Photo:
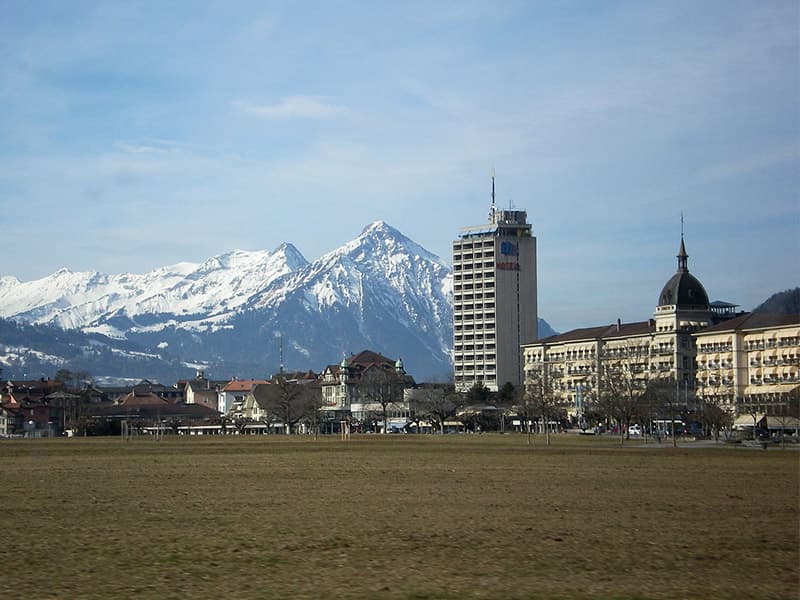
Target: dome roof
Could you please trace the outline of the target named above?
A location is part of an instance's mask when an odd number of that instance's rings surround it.
[[[709,310],[709,303],[708,296],[703,286],[700,281],[688,272],[679,272],[673,275],[664,286],[659,297],[658,306],[676,305],[679,308],[699,308]]]
[[[688,255],[682,238],[678,256],[678,270],[665,284],[659,296],[658,306],[675,306],[680,309],[699,309],[710,310],[708,296],[703,286],[698,279],[688,272]]]

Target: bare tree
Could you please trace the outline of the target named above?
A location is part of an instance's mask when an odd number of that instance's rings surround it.
[[[416,418],[428,420],[440,433],[444,434],[444,425],[447,420],[453,417],[462,405],[462,396],[456,392],[453,385],[446,386],[426,387],[415,390],[414,397],[414,410]]]
[[[528,391],[529,387],[540,388],[542,385],[534,373],[533,378],[529,375],[525,387],[517,391],[517,398],[515,403],[513,409],[517,416],[520,420],[526,432],[526,437],[527,445],[533,445],[532,427],[534,418],[538,417],[539,412],[536,400],[537,394],[531,391]]]
[[[758,439],[758,425],[765,415],[765,413],[758,412],[763,409],[757,402],[743,396],[740,396],[735,399],[737,408],[737,413],[741,415],[747,414],[751,417],[753,424],[752,437],[753,441]]]
[[[800,388],[796,388],[789,393],[785,403],[779,406],[775,409],[773,414],[768,417],[769,421],[774,421],[781,426],[780,432],[781,448],[785,450],[786,429],[792,428],[797,431],[800,418]]]
[[[677,438],[675,428],[676,417],[680,412],[681,406],[679,384],[676,379],[668,378],[657,378],[649,381],[646,393],[660,412],[669,416],[672,441],[673,448],[677,446]]]
[[[704,428],[714,436],[715,441],[719,441],[719,431],[728,429],[732,423],[732,414],[713,402],[703,400],[700,406],[700,421]]]
[[[629,439],[629,428],[635,417],[645,412],[643,400],[649,379],[647,368],[647,348],[640,344],[628,344],[624,346],[608,350],[614,353],[606,356],[599,366],[596,398],[599,408],[610,418],[616,422],[619,428],[620,444],[624,444],[625,439]]]
[[[359,381],[356,385],[356,392],[361,403],[378,407],[383,423],[383,434],[388,433],[388,413],[390,407],[401,405],[403,400],[403,390],[405,386],[404,377],[393,368],[385,368],[379,365],[374,365],[364,370]],[[367,406],[366,411],[370,410]]]
[[[520,391],[520,401],[516,409],[524,413],[528,432],[528,444],[531,444],[531,424],[534,416],[538,416],[541,420],[547,446],[551,445],[551,430],[550,423],[553,418],[563,416],[564,408],[562,399],[555,391],[553,387],[553,381],[550,375],[548,365],[544,364],[541,368],[529,370],[526,378],[525,389]]]
[[[278,375],[272,378],[272,383],[256,385],[253,393],[258,402],[266,411],[268,415],[281,420],[284,426],[286,434],[290,434],[297,424],[311,415],[315,402],[315,390],[306,385],[287,380],[283,375]]]
[[[320,411],[322,407],[322,391],[320,386],[315,383],[304,384],[306,399],[306,408],[307,412],[310,416],[315,440],[317,440],[319,435],[320,421]]]

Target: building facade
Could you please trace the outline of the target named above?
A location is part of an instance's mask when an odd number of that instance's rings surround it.
[[[394,360],[372,351],[366,350],[342,360],[339,365],[328,365],[320,375],[321,401],[322,420],[332,422],[353,420],[359,422],[371,419],[383,411],[382,402],[387,408],[387,420],[392,419],[405,423],[410,415],[409,405],[404,396],[404,390],[415,385],[413,378],[405,372],[402,359]]]
[[[697,380],[698,392],[701,396],[733,413],[759,413],[778,415],[790,413],[790,399],[800,397],[800,315],[778,315],[747,313],[708,328],[695,334],[697,347]]]
[[[585,402],[596,395],[602,374],[624,375],[634,387],[643,388],[651,378],[676,380],[685,398],[695,398],[696,360],[696,346],[694,334],[713,323],[715,316],[703,285],[689,271],[685,244],[682,236],[679,249],[677,272],[666,282],[659,296],[654,318],[647,321],[602,326],[574,330],[525,345],[523,349],[527,383],[538,381],[545,372],[549,383],[560,404],[572,414],[581,414]]]
[[[186,404],[197,404],[209,407],[219,411],[219,393],[228,382],[226,381],[212,381],[206,378],[202,371],[198,371],[195,378],[186,382],[184,387]]]
[[[494,178],[492,178],[492,201],[487,224],[462,229],[457,240],[453,242],[453,256],[454,380],[457,391],[465,391],[479,382],[495,392],[507,382],[518,385],[523,381],[523,367],[521,346],[537,340],[537,300],[536,239],[528,222],[526,210],[496,209],[494,194]]]
[[[220,413],[225,414],[229,412],[237,413],[241,413],[246,398],[251,395],[256,386],[269,383],[265,380],[245,380],[233,379],[218,391],[218,404],[217,409]]]
[[[663,357],[672,355],[672,347],[660,348],[654,344],[655,321],[646,321],[577,329],[524,346],[526,385],[535,385],[544,380],[557,399],[556,403],[565,408],[570,415],[583,415],[585,404],[597,396],[603,369],[628,371],[634,379],[644,384],[653,372],[665,377],[672,367],[672,361]]]

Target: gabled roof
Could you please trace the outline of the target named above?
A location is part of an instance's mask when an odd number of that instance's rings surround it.
[[[209,391],[216,392],[217,387],[222,388],[229,382],[225,381],[216,381],[205,379],[196,379],[187,381],[186,385],[191,388],[194,393]]]
[[[170,404],[169,402],[150,392],[142,392],[132,391],[120,400],[119,404],[127,407],[144,406],[165,406]]]
[[[393,368],[396,361],[378,353],[368,350],[364,350],[346,360],[348,367],[359,366],[363,366],[365,367],[371,364],[378,364],[389,363]]]
[[[301,381],[306,382],[313,381],[317,379],[317,375],[311,370],[306,371],[288,371],[278,374],[288,381]]]
[[[262,384],[266,384],[267,380],[232,380],[224,386],[223,391],[228,392],[249,392],[257,385]]]

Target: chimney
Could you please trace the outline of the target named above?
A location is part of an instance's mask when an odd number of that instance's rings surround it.
[[[621,330],[621,320],[622,319],[618,318],[616,328],[617,332],[620,332]]]

